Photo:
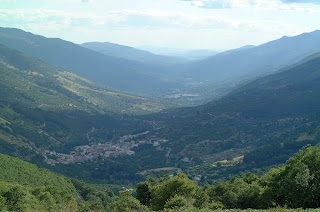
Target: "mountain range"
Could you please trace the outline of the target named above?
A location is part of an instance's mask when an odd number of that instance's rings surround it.
[[[247,80],[262,75],[271,73],[285,67],[289,64],[295,63],[312,54],[320,51],[320,31],[313,31],[315,32],[305,33],[297,36],[289,37],[283,37],[280,39],[276,40],[257,46],[246,46],[246,47],[234,50],[226,51],[203,60],[188,65],[187,70],[187,76],[188,76],[195,80],[207,83],[218,83],[222,81],[232,82],[246,79]]]
[[[198,61],[183,61],[179,59],[166,56],[161,56],[133,48],[109,43],[86,43],[81,46],[73,43],[54,38],[47,38],[17,29],[7,28],[0,28],[0,43],[11,48],[38,58],[62,70],[71,72],[87,79],[127,92],[181,103],[187,105],[198,105],[208,102],[229,92],[242,83],[257,77],[269,74],[298,61],[320,50],[319,31],[304,34],[292,37],[286,37],[257,46],[247,46],[237,49],[226,51]],[[91,47],[89,49],[82,46]]]
[[[89,49],[73,43],[56,38],[47,38],[17,29],[9,28],[0,28],[0,43],[8,47],[22,52],[38,58],[47,63],[65,71],[68,71],[90,80],[113,87],[114,88],[129,92],[142,93],[154,93],[154,90],[159,90],[179,86],[179,82],[174,81],[160,74],[162,69],[135,61],[109,56]]]

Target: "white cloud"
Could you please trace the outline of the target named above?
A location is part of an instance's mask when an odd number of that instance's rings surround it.
[[[186,2],[178,0],[160,0],[167,2],[169,8],[160,8],[153,5],[160,1],[152,0],[136,0],[145,2],[144,9],[132,7],[120,7],[121,3],[128,0],[121,0],[117,3],[113,2],[112,10],[109,2],[96,0],[89,4],[82,4],[80,0],[66,0],[69,4],[62,8],[47,7],[47,9],[0,9],[0,17],[2,26],[19,28],[49,37],[59,37],[76,42],[95,41],[108,41],[130,45],[140,45],[149,44],[167,46],[183,47],[183,43],[188,46],[193,48],[197,46],[204,48],[206,42],[214,48],[230,48],[248,44],[257,44],[286,35],[295,35],[303,32],[317,29],[320,11],[320,6],[300,4],[286,4],[278,0],[193,0]],[[202,9],[206,6],[210,6],[210,2],[217,2],[224,8],[231,8],[216,10]],[[178,2],[178,6],[170,8],[170,1]],[[152,2],[152,6],[147,6],[148,2]],[[46,1],[49,5],[51,0],[42,0]],[[63,0],[57,0],[61,5]]]
[[[200,7],[204,6],[204,3],[201,1],[191,1],[191,5],[193,6]]]
[[[180,0],[182,1],[186,1],[191,3],[191,5],[196,7],[210,9],[236,8],[248,8],[264,10],[312,10],[314,6],[309,3],[318,4],[320,4],[320,0],[199,0],[195,1],[191,0]],[[308,3],[310,4],[305,4]]]
[[[88,3],[93,2],[93,0],[81,0],[82,3]]]

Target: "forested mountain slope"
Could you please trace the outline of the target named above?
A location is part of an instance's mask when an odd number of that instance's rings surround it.
[[[128,114],[141,114],[158,111],[170,105],[163,102],[142,97],[134,96],[119,92],[110,88],[93,83],[74,74],[57,70],[51,66],[39,60],[3,46],[0,46],[0,86],[1,90],[0,97],[0,152],[18,157],[41,164],[45,158],[45,151],[52,150],[69,153],[75,146],[88,144],[92,142],[97,143],[105,143],[118,136],[134,130]],[[128,123],[126,127],[119,129],[123,122]],[[136,123],[137,128],[145,123]]]
[[[240,87],[225,97],[203,106],[175,110],[165,113],[150,115],[149,119],[156,120],[162,128],[155,131],[155,134],[165,135],[169,141],[162,147],[171,149],[169,158],[175,161],[184,168],[199,164],[205,165],[195,168],[189,172],[195,174],[210,175],[210,179],[216,179],[228,173],[224,168],[224,172],[218,173],[217,162],[226,160],[230,162],[228,166],[234,162],[241,163],[235,173],[243,168],[259,168],[285,162],[287,158],[304,145],[309,143],[317,144],[320,134],[319,98],[320,94],[320,55],[314,55],[278,73],[259,79]]]
[[[22,52],[38,58],[56,67],[65,71],[71,72],[87,79],[107,85],[117,89],[132,92],[151,94],[160,89],[166,89],[172,87],[179,87],[179,82],[166,78],[161,75],[162,69],[155,66],[148,66],[138,62],[109,56],[80,46],[70,42],[55,38],[48,38],[23,31],[18,29],[10,28],[0,28],[0,43],[8,47]]]
[[[1,72],[0,85],[2,90],[0,97],[1,101],[16,102],[25,106],[59,111],[64,110],[75,110],[88,112],[109,113],[123,113],[132,114],[148,112],[156,112],[170,105],[170,104],[156,100],[125,94],[105,86],[94,83],[69,72],[61,71],[37,59],[7,48],[1,45],[0,48],[0,58]]]
[[[204,82],[205,83],[218,83],[222,81],[229,82],[238,82],[241,80],[245,80],[268,73],[275,71],[288,65],[289,64],[294,63],[312,54],[320,51],[320,31],[313,31],[315,32],[305,33],[297,36],[289,37],[284,37],[258,46],[247,48],[242,48],[221,53],[201,61],[196,62],[187,66],[188,73],[187,75],[195,80]]]
[[[41,169],[34,165],[16,158],[4,154],[0,154],[0,210],[3,211],[92,211],[106,211],[109,204],[113,201],[114,197],[112,192],[104,191],[99,190],[78,180],[67,178],[61,175],[56,174],[46,169]]]
[[[26,185],[34,187],[38,186],[42,186],[51,185],[58,189],[62,189],[66,190],[71,194],[76,195],[76,190],[74,186],[68,178],[55,174],[45,169],[39,169],[37,166],[21,160],[17,158],[2,154],[0,154],[0,176],[1,182],[14,183],[22,185]]]

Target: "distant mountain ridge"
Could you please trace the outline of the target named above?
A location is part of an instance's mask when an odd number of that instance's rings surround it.
[[[109,87],[94,83],[69,72],[61,71],[33,57],[24,54],[15,50],[10,49],[0,44],[0,86],[2,90],[0,97],[1,101],[24,103],[23,104],[28,107],[34,107],[56,111],[63,110],[76,110],[85,111],[91,113],[123,113],[132,114],[158,111],[171,104],[156,100],[127,94],[116,90]]]
[[[185,61],[184,60],[167,56],[157,55],[156,55],[144,50],[140,50],[132,47],[116,44],[108,42],[87,42],[82,44],[81,45],[81,46],[110,56],[136,61],[162,66],[163,65],[170,65],[178,63]]]
[[[314,53],[320,52],[320,30],[302,34],[297,36],[289,37],[283,37],[280,39],[269,42],[258,46],[246,48],[242,48],[221,53],[201,61],[190,64],[185,69],[187,73],[186,76],[191,77],[192,79],[206,83],[214,83],[224,81],[228,82],[237,81],[245,79],[248,79],[266,74],[296,62]]]
[[[216,50],[206,49],[189,49],[161,47],[145,46],[141,46],[136,48],[146,50],[158,55],[163,55],[173,57],[180,58],[191,61],[200,60],[202,60],[211,56],[215,55],[219,53],[220,52]]]
[[[82,47],[74,43],[55,38],[48,38],[13,28],[0,28],[0,43],[11,48],[38,58],[60,69],[74,73],[84,78],[110,86],[114,88],[129,92],[142,93],[151,93],[155,90],[170,87],[174,87],[179,86],[179,82],[171,81],[167,78],[161,75],[162,69],[135,61],[113,57]]]

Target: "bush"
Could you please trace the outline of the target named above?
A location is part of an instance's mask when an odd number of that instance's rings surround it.
[[[166,203],[164,207],[164,208],[168,209],[172,209],[174,208],[179,209],[187,205],[187,201],[183,196],[175,195],[175,196],[169,199]]]

